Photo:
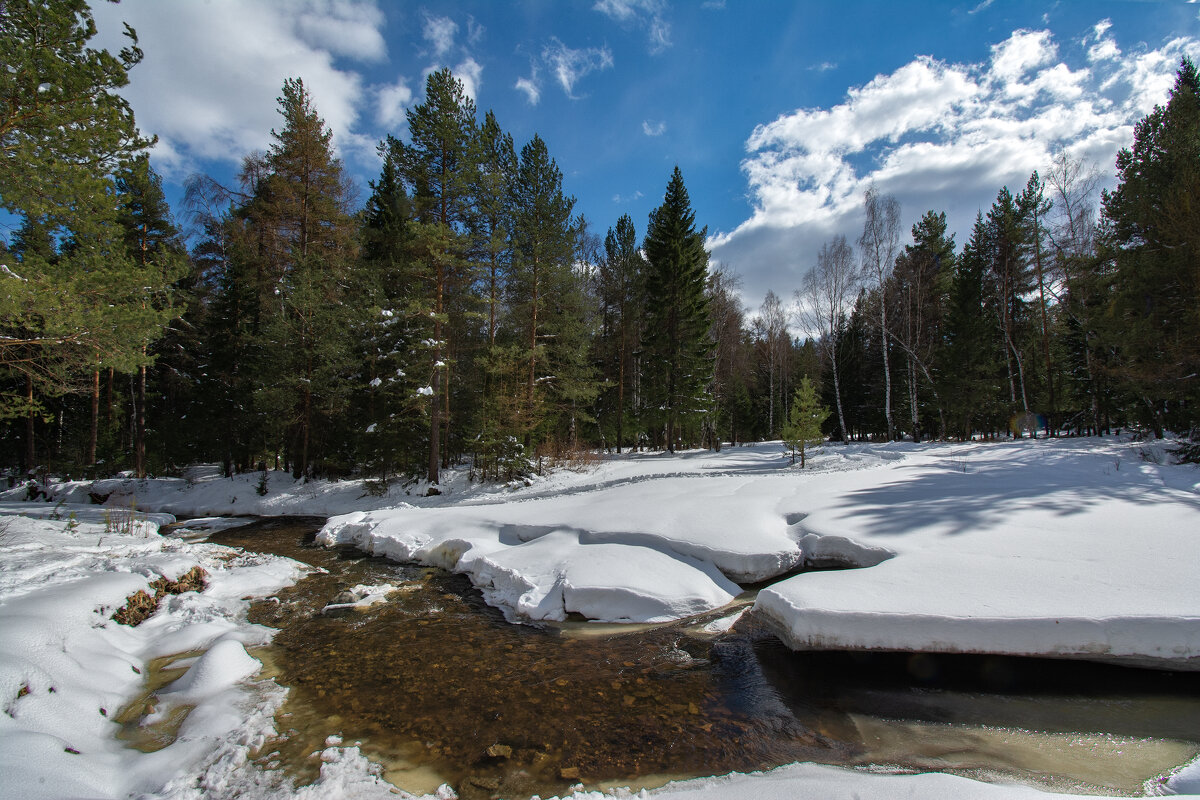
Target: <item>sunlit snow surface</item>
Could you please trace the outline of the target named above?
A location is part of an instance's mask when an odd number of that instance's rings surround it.
[[[362,482],[304,483],[273,471],[259,495],[260,473],[226,479],[208,469],[177,480],[82,482],[52,487],[52,503],[20,504],[21,488],[0,495],[2,513],[32,511],[58,520],[0,519],[0,797],[394,797],[353,746],[325,749],[321,782],[310,787],[280,788],[245,768],[249,750],[270,733],[281,690],[254,678],[254,658],[244,650],[270,633],[244,622],[245,597],[267,595],[299,575],[295,562],[158,536],[150,519],[127,534],[105,533],[106,511],[86,505],[89,491],[111,494],[109,503],[175,514],[336,514],[321,536],[392,556],[443,566],[465,573],[513,619],[559,619],[571,613],[607,620],[667,619],[723,605],[738,591],[736,583],[765,580],[804,565],[861,564],[864,568],[793,575],[761,591],[755,608],[792,646],[1031,653],[1121,659],[1193,669],[1200,654],[1200,470],[1165,464],[1159,448],[1122,439],[961,444],[825,446],[803,471],[788,466],[777,443],[677,455],[637,454],[610,458],[583,472],[560,471],[516,486],[471,486],[459,472],[444,479],[439,496],[423,497],[425,486],[395,486],[383,497],[365,492]],[[758,776],[692,781],[647,793],[681,798],[1046,797],[1034,789],[982,784],[946,775],[888,776],[798,764]],[[163,705],[196,704],[175,744],[144,755],[117,743],[111,714],[141,690],[145,666],[156,655],[206,649],[183,677],[163,691]],[[134,630],[108,619],[126,596],[159,575],[175,577],[198,563],[212,575],[208,590],[169,598],[155,617]],[[1195,766],[1176,777],[1172,789],[1196,792]]]
[[[1193,467],[1158,465],[1161,451],[1129,443],[1071,440],[1002,443],[826,447],[807,470],[782,468],[778,450],[768,445],[674,458],[634,457],[607,464],[586,483],[533,497],[353,513],[331,519],[319,537],[326,543],[351,543],[373,553],[445,567],[468,574],[491,602],[520,619],[562,619],[570,612],[605,621],[655,621],[719,607],[738,591],[730,582],[755,582],[779,576],[801,564],[858,566],[862,569],[802,573],[762,590],[755,607],[793,648],[879,649],[1082,657],[1180,669],[1200,669],[1200,596],[1195,575],[1200,559],[1200,473]]]

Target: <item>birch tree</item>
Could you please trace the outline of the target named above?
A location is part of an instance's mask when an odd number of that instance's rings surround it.
[[[885,403],[884,407],[888,440],[895,440],[895,429],[892,415],[891,382],[888,338],[889,330],[887,292],[889,280],[899,248],[900,224],[900,209],[898,201],[891,195],[881,195],[873,185],[864,194],[864,208],[866,216],[863,231],[859,239],[862,261],[862,278],[869,285],[873,285],[879,294],[879,326],[884,376]]]
[[[839,427],[839,435],[844,444],[848,438],[842,399],[837,353],[841,326],[853,303],[859,285],[853,261],[853,249],[840,234],[822,246],[815,266],[805,276],[803,288],[795,292],[802,326],[820,336],[819,345],[829,359],[833,377],[835,401]]]

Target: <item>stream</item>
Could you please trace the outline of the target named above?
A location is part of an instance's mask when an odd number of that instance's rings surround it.
[[[648,787],[683,778],[764,769],[799,760],[902,772],[937,770],[988,780],[1020,781],[1056,791],[1140,795],[1144,783],[1200,754],[1200,675],[1033,659],[896,654],[794,653],[748,615],[722,633],[704,627],[733,613],[730,609],[662,626],[600,626],[579,621],[545,625],[511,625],[461,575],[311,544],[321,518],[271,518],[213,534],[208,541],[293,558],[321,569],[251,608],[250,621],[280,629],[271,645],[254,651],[268,675],[290,690],[276,722],[281,735],[263,748],[256,761],[264,769],[281,769],[302,783],[315,779],[326,737],[334,733],[383,767],[385,778],[404,790],[422,794],[448,782],[463,799],[560,795],[581,782],[589,788]],[[325,611],[342,592],[359,585],[397,585],[385,604]]]

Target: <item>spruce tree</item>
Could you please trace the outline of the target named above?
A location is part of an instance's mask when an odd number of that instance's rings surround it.
[[[645,381],[648,399],[663,426],[664,446],[672,453],[687,426],[705,413],[706,400],[704,392],[712,377],[712,350],[705,292],[708,258],[704,245],[707,228],[696,230],[694,215],[680,169],[676,166],[667,187],[662,205],[651,212],[643,249],[647,262],[646,298],[647,302],[647,325],[643,348],[646,360]]]
[[[939,368],[946,390],[950,430],[961,438],[969,438],[976,429],[995,422],[993,411],[1000,386],[998,360],[1001,352],[995,345],[995,328],[985,308],[986,274],[989,266],[987,225],[980,213],[977,217],[971,236],[955,263],[946,316],[946,349]]]
[[[805,449],[807,445],[819,443],[823,440],[822,425],[831,413],[829,409],[819,403],[816,390],[809,377],[805,375],[796,389],[782,434],[784,443],[791,455],[791,463],[795,465],[796,455],[799,452],[801,469],[805,468],[806,458]]]
[[[356,433],[362,444],[359,455],[368,469],[384,480],[392,473],[418,474],[425,460],[421,455],[429,415],[424,396],[419,393],[426,350],[421,340],[427,327],[412,257],[411,203],[401,183],[394,161],[385,154],[380,177],[371,184],[372,191],[363,214],[361,263],[362,303],[366,313],[356,326],[357,338],[356,354],[362,365],[357,385],[356,414],[364,423]]]

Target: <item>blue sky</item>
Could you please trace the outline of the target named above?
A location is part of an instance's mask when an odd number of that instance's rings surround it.
[[[1116,150],[1130,143],[1134,122],[1164,99],[1182,54],[1200,61],[1200,4],[1185,2],[845,2],[829,3],[633,0],[574,2],[392,2],[369,0],[124,0],[118,5],[94,1],[100,45],[118,48],[122,20],[136,27],[146,56],[125,90],[143,130],[161,139],[152,157],[175,201],[183,178],[199,170],[227,182],[247,151],[266,148],[278,119],[275,100],[285,77],[304,78],[363,197],[379,166],[374,146],[387,134],[406,137],[404,111],[421,101],[426,73],[445,65],[463,80],[482,112],[490,108],[521,145],[538,132],[565,173],[565,187],[600,236],[627,212],[641,235],[676,163],[683,172],[700,225],[708,226],[713,261],[742,276],[745,304],[755,310],[768,289],[790,298],[823,241],[839,233],[854,241],[861,228],[861,194],[871,183],[900,199],[905,233],[926,209],[947,210],[960,246],[976,213],[1006,184],[1018,188],[1061,147],[1111,175]]]

